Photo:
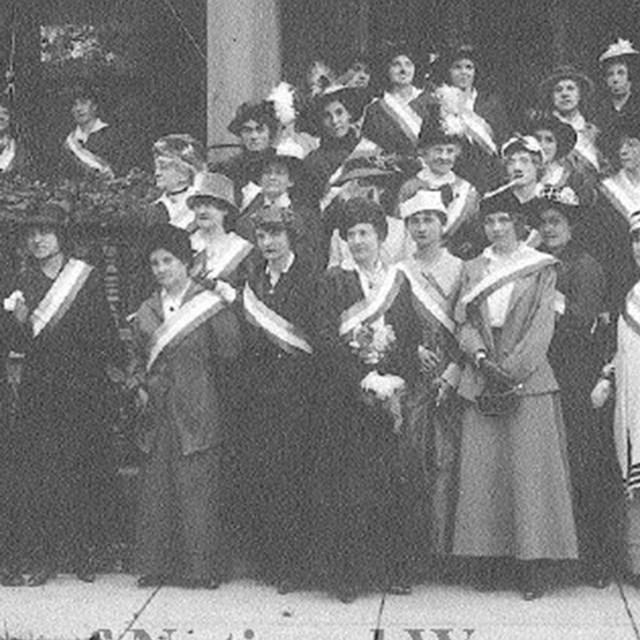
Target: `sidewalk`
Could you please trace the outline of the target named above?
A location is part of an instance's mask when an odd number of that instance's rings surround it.
[[[554,591],[538,601],[524,602],[516,592],[479,593],[469,588],[454,586],[422,586],[410,596],[387,596],[372,594],[346,606],[321,593],[306,592],[280,596],[274,590],[246,580],[224,585],[217,591],[190,591],[174,588],[138,589],[132,576],[102,574],[94,584],[79,583],[73,576],[62,576],[40,588],[0,588],[0,612],[3,638],[60,640],[87,639],[99,630],[104,640],[317,640],[640,640],[640,591],[626,585],[612,585],[601,591],[586,587]]]

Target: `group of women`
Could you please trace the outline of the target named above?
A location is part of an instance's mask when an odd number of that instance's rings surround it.
[[[239,155],[206,171],[201,148],[190,136],[168,135],[154,145],[156,179],[162,194],[151,224],[140,228],[139,251],[144,266],[128,352],[118,340],[97,270],[71,254],[64,209],[52,203],[22,219],[28,260],[14,281],[3,283],[6,297],[2,319],[4,353],[20,374],[19,384],[4,385],[4,401],[15,405],[4,426],[2,584],[39,585],[50,579],[70,555],[79,579],[95,580],[92,553],[119,498],[111,477],[107,371],[137,398],[136,438],[141,452],[134,566],[140,587],[172,584],[190,588],[214,588],[237,571],[237,558],[282,593],[321,586],[348,603],[362,590],[380,587],[400,596],[423,579],[467,575],[480,590],[514,584],[528,600],[543,595],[554,567],[577,567],[579,578],[601,588],[626,567],[632,580],[639,573],[635,382],[637,255],[640,166],[640,114],[613,115],[606,131],[588,123],[579,109],[591,81],[573,67],[557,68],[539,87],[550,108],[528,120],[522,134],[512,134],[499,100],[474,89],[476,53],[465,45],[440,61],[441,84],[417,89],[414,61],[405,49],[387,56],[388,89],[374,100],[359,87],[328,85],[313,98],[296,127],[283,134],[273,103],[243,104],[230,126],[244,147]],[[603,66],[622,65],[629,74],[640,54],[624,41],[606,50]],[[615,374],[615,415],[607,410]]]

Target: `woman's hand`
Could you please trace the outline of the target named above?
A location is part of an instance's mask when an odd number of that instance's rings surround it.
[[[436,406],[438,407],[444,404],[449,400],[452,395],[454,389],[445,379],[439,378],[434,381],[434,385],[437,389],[436,402]]]
[[[440,363],[440,359],[438,355],[433,351],[421,345],[418,348],[418,357],[420,361],[420,367],[423,373],[432,373]]]
[[[591,393],[591,401],[594,409],[599,409],[603,407],[611,395],[611,381],[602,377],[597,383]]]

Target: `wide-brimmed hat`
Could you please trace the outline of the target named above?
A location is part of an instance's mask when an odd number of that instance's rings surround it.
[[[360,197],[356,197],[340,203],[340,207],[338,228],[340,237],[346,241],[349,229],[358,224],[371,224],[376,231],[380,240],[385,240],[388,234],[388,224],[386,216],[381,205],[374,201]]]
[[[573,127],[567,123],[560,121],[556,116],[541,114],[536,114],[529,118],[526,127],[526,131],[527,135],[535,136],[536,131],[546,130],[551,131],[556,139],[557,147],[556,158],[562,158],[568,155],[573,149],[577,141],[577,135]]]
[[[455,144],[462,145],[464,140],[461,134],[448,126],[447,121],[440,118],[440,109],[439,105],[433,105],[432,109],[433,113],[430,117],[424,118],[418,137],[417,148],[423,148],[439,144]]]
[[[599,62],[604,65],[609,63],[613,60],[623,60],[626,62],[634,61],[632,62],[636,63],[640,62],[640,52],[635,49],[631,41],[625,39],[619,38],[616,42],[609,45],[607,49],[603,52],[599,58]]]
[[[537,205],[535,218],[532,221],[535,226],[542,224],[542,213],[551,209],[557,210],[566,217],[571,226],[578,220],[579,207],[580,203],[578,197],[571,187],[567,186],[559,187],[545,184],[536,200]]]
[[[192,194],[187,199],[187,205],[190,209],[197,204],[198,200],[212,200],[229,212],[235,214],[238,212],[234,197],[234,186],[233,181],[223,174],[209,172],[201,174],[197,187]]]
[[[571,64],[564,64],[556,67],[538,84],[538,94],[541,99],[549,99],[555,85],[561,80],[570,79],[574,81],[581,87],[581,99],[589,97],[594,92],[594,82],[584,73]]]
[[[400,218],[406,219],[418,212],[431,212],[437,214],[443,226],[447,224],[447,210],[442,198],[442,192],[438,190],[419,189],[412,197],[399,204]]]
[[[400,176],[401,171],[395,162],[395,158],[388,156],[384,156],[377,153],[355,157],[345,162],[342,173],[335,182],[336,187],[353,180],[366,180],[386,185],[389,179]]]
[[[300,128],[314,135],[321,135],[322,129],[322,121],[325,107],[335,101],[340,102],[350,114],[352,122],[357,122],[362,117],[365,108],[371,98],[367,91],[359,88],[349,87],[342,85],[334,85],[326,88],[323,92],[312,99],[307,108],[303,113],[300,122]]]
[[[273,101],[263,100],[262,101],[246,102],[241,104],[237,109],[234,117],[228,126],[228,130],[234,135],[239,136],[243,125],[248,121],[253,120],[260,124],[265,124],[273,135],[277,131],[280,124],[276,114]]]

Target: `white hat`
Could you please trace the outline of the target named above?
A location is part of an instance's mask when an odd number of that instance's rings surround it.
[[[524,136],[520,135],[516,135],[503,144],[501,151],[501,155],[504,160],[508,154],[515,150],[522,150],[542,156],[543,152],[539,142],[534,136],[526,135]]]
[[[604,62],[610,59],[630,55],[640,55],[639,51],[635,50],[631,41],[620,38],[615,43],[611,44],[599,58],[599,62]]]
[[[442,200],[442,196],[440,190],[431,190],[421,189],[413,196],[400,204],[399,211],[402,219],[406,219],[417,212],[428,211],[440,213],[444,225],[446,222],[447,210]]]
[[[275,153],[276,156],[283,156],[297,159],[298,160],[302,160],[305,156],[305,151],[302,145],[289,138],[283,140],[276,146]]]

